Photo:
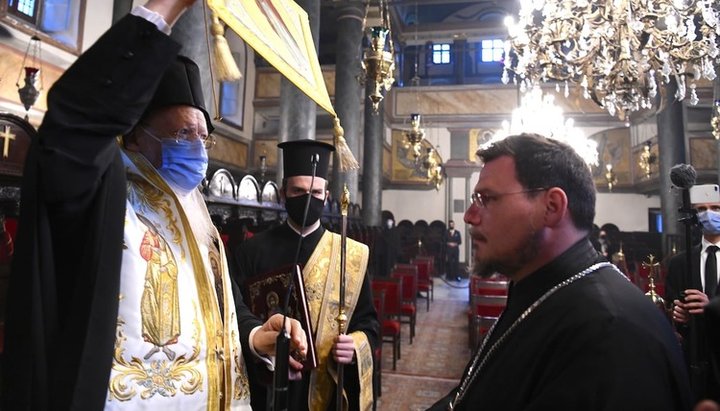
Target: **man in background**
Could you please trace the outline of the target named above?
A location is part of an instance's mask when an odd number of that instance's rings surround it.
[[[683,349],[687,362],[696,401],[708,398],[720,402],[720,375],[718,368],[717,350],[710,349],[708,337],[718,323],[707,327],[704,312],[708,302],[718,294],[718,272],[717,261],[720,242],[720,203],[698,203],[693,205],[702,228],[702,239],[700,244],[691,249],[692,268],[688,269],[686,262],[686,253],[682,252],[672,257],[669,263],[666,281],[666,300],[673,303],[673,320],[680,335]]]
[[[448,229],[445,236],[446,256],[446,279],[460,282],[461,279],[458,271],[459,257],[459,246],[461,243],[461,235],[459,231],[455,230],[455,224],[453,220],[449,220],[448,225]]]
[[[509,137],[477,152],[483,166],[472,196],[473,201],[465,214],[475,252],[475,262],[485,273],[500,272],[511,279],[507,306],[473,357],[457,388],[431,407],[431,411],[450,410],[462,411],[479,409],[511,411],[528,410],[649,410],[677,411],[690,409],[690,394],[682,354],[668,322],[651,302],[613,266],[602,258],[588,240],[595,213],[595,188],[589,167],[571,147],[563,143],[533,134],[522,134]]]

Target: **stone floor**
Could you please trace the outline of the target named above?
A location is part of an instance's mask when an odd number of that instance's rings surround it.
[[[382,393],[377,404],[377,410],[384,411],[423,410],[445,395],[458,384],[461,375],[470,357],[468,345],[467,311],[468,307],[468,281],[454,282],[447,282],[439,278],[434,278],[435,294],[428,313],[424,299],[418,299],[416,335],[411,346],[409,342],[409,326],[404,325],[401,351],[402,357],[397,363],[397,371],[392,371],[392,357],[390,344],[385,344],[383,355]]]

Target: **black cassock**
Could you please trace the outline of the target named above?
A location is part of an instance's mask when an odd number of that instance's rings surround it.
[[[471,384],[464,399],[456,406],[456,410],[508,411],[533,411],[654,410],[677,411],[690,409],[690,395],[688,379],[679,345],[667,320],[642,292],[621,274],[609,267],[600,269],[558,290],[542,303],[499,344]],[[582,240],[552,262],[510,287],[507,310],[502,315],[483,352],[487,351],[523,312],[551,288],[596,263],[603,260],[587,240]],[[445,410],[448,403],[456,395],[454,390],[429,410],[436,411]]]
[[[297,248],[299,235],[286,224],[278,226],[257,234],[243,243],[236,249],[230,251],[234,254],[237,265],[234,275],[240,289],[244,291],[246,279],[275,272],[280,268],[292,266]],[[379,325],[373,303],[369,279],[366,275],[352,318],[349,321],[347,333],[361,331],[366,334],[373,350],[377,346]],[[263,367],[249,367],[250,384],[252,405],[255,411],[265,411],[268,392],[272,391],[272,379],[267,375],[263,375]],[[308,391],[311,373],[305,372],[302,381],[290,381],[289,402],[291,410],[308,410]],[[350,365],[345,367],[345,389],[349,397],[351,410],[358,408],[359,391],[356,366]],[[325,232],[325,228],[321,227],[303,239],[298,261],[303,268]],[[249,353],[245,353],[248,364],[258,361]],[[329,409],[334,409],[335,405],[333,400]]]

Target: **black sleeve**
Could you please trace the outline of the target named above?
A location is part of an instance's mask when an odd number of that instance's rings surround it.
[[[231,278],[232,289],[237,318],[238,328],[240,335],[240,340],[244,353],[250,353],[249,338],[250,333],[254,328],[263,324],[249,309],[244,302],[235,279]]]

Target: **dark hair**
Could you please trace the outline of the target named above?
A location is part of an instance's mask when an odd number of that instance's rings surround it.
[[[620,230],[618,226],[612,223],[605,223],[607,224],[603,224],[600,228],[601,231],[605,231],[607,233],[612,232],[613,234],[619,232]]]
[[[568,208],[575,226],[580,229],[591,230],[595,214],[595,187],[589,167],[573,148],[564,143],[535,134],[525,133],[519,135],[511,136],[494,143],[488,147],[477,151],[477,155],[482,162],[486,163],[503,156],[511,156],[515,161],[516,178],[525,189],[558,187],[564,191],[568,198]]]

